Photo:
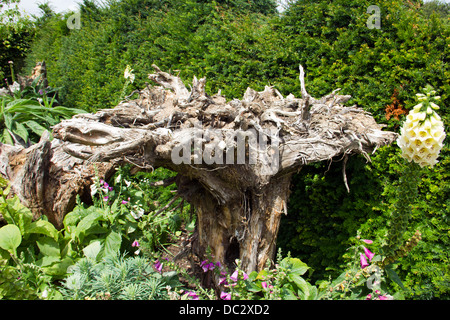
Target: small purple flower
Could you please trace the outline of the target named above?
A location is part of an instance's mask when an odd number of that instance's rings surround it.
[[[360,260],[361,268],[365,269],[364,268],[368,266],[369,266],[369,265],[364,254],[360,254]]]
[[[132,247],[139,247],[140,245],[138,241],[136,240],[132,243]]]
[[[109,198],[109,196],[104,196],[103,200],[106,202]]]
[[[204,272],[206,272],[210,270],[214,270],[215,266],[214,263],[208,263],[208,260],[204,260],[206,261],[202,261],[200,265],[202,268]]]
[[[261,285],[263,289],[267,289],[268,287],[268,286],[267,282],[263,281],[262,283],[261,281]]]
[[[129,201],[122,200],[121,203],[123,204],[127,204],[128,202]]]
[[[155,264],[154,265],[155,269],[160,273],[161,273],[163,265],[162,267],[162,265],[159,260],[156,260]]]
[[[220,297],[223,300],[231,300],[231,293],[221,292]]]
[[[371,300],[372,296],[373,295],[369,294],[367,295],[365,300]]]
[[[228,283],[226,279],[226,277],[220,277],[219,280],[219,285],[227,285]]]
[[[209,261],[205,260],[203,261],[202,261],[200,265],[205,273],[206,272],[208,271],[208,265],[207,267],[208,262]]]

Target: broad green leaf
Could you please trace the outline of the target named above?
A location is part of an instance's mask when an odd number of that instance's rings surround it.
[[[36,108],[40,108],[40,105],[38,101],[29,99],[17,99],[13,101],[12,101],[7,104],[6,110],[8,113],[25,112],[29,110],[36,110]]]
[[[22,237],[20,231],[20,229],[15,225],[9,224],[0,228],[0,247],[5,250],[6,250],[15,255],[17,255],[16,250],[18,248],[22,241]]]
[[[263,269],[263,270],[260,271],[257,275],[256,279],[260,280],[259,279],[263,280],[265,277],[269,275],[269,272],[268,271]]]
[[[406,290],[406,289],[403,284],[400,278],[396,272],[393,268],[392,265],[387,265],[385,269],[387,275],[391,280],[397,284],[404,290]]]
[[[55,261],[50,265],[48,266],[43,268],[45,273],[51,276],[55,276],[59,278],[66,276],[68,267],[74,264],[74,262],[71,258],[67,257],[66,257],[62,260]]]
[[[50,266],[61,261],[60,257],[56,256],[49,256],[45,255],[40,259],[36,261],[36,265],[40,267],[45,267]]]
[[[12,128],[12,122],[13,124],[12,116],[9,114],[5,113],[4,116],[4,123],[6,128],[11,130]]]
[[[94,260],[97,260],[97,258],[102,248],[102,245],[100,241],[97,240],[91,243],[82,250],[85,256]]]
[[[282,260],[280,264],[283,268],[290,269],[291,273],[299,275],[303,275],[309,268],[306,264],[299,259],[297,258],[289,258],[287,257]]]
[[[47,237],[43,237],[39,239],[36,242],[39,248],[41,254],[45,256],[50,256],[60,258],[60,248],[58,242],[51,238]]]
[[[36,134],[39,136],[43,136],[41,135],[47,130],[46,128],[35,121],[31,120],[27,121],[23,123]]]
[[[103,257],[105,257],[109,255],[117,254],[120,248],[122,239],[120,234],[114,231],[111,231],[110,233],[105,239],[103,246]]]
[[[86,232],[91,228],[98,224],[98,222],[102,217],[100,212],[94,211],[87,216],[82,219],[78,224],[74,232],[74,236],[79,238],[81,242],[83,240]]]
[[[303,295],[302,299],[307,300],[310,294],[310,285],[300,276],[296,274],[289,274],[288,277],[291,281],[295,283],[295,285],[299,288]]]
[[[69,212],[64,218],[63,223],[66,228],[69,226],[76,226],[79,222],[85,215],[83,215],[83,210],[78,207],[75,207],[73,211]]]
[[[58,239],[58,231],[50,222],[43,220],[38,220],[32,223],[31,223],[29,227],[26,231],[27,234],[31,234],[33,233],[46,235],[52,238],[57,241]]]
[[[20,202],[20,200],[17,196],[14,197],[6,200],[7,209],[2,213],[6,221],[10,224],[14,224],[19,228],[22,235],[25,235],[28,228],[32,220],[32,212]]]
[[[14,141],[8,130],[8,129],[5,128],[3,131],[2,138],[2,142],[6,144],[13,145],[14,145]]]
[[[291,286],[283,286],[282,290],[281,288],[282,295],[282,299],[285,300],[298,300],[298,299],[293,290]]]
[[[28,132],[26,128],[22,123],[16,122],[15,124],[15,128],[14,133],[18,135],[20,137],[26,142],[28,142],[28,138],[29,136]]]

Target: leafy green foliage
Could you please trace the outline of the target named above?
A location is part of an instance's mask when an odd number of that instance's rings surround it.
[[[73,263],[71,259],[62,254],[59,245],[60,234],[52,224],[43,218],[33,222],[33,216],[30,210],[21,204],[17,196],[7,199],[6,196],[9,192],[7,187],[7,182],[1,177],[2,188],[6,188],[2,193],[0,200],[0,212],[8,224],[0,229],[3,230],[0,234],[0,256],[4,259],[8,260],[12,263],[19,264],[18,259],[21,255],[25,263],[32,263],[41,268],[45,274],[53,276],[64,276],[67,266]]]
[[[64,228],[64,250],[72,259],[77,259],[87,255],[97,260],[101,260],[102,258],[128,248],[135,239],[134,233],[138,226],[137,221],[121,202],[119,198],[113,200],[109,198],[109,185],[104,182],[97,179],[93,188],[99,195],[98,200],[91,206],[87,207],[78,201],[77,205],[72,212],[66,215],[63,222]]]
[[[292,258],[289,253],[286,257],[282,258],[280,250],[277,256],[277,263],[273,269],[268,265],[262,270],[258,272],[254,271],[248,275],[244,271],[240,269],[240,261],[237,261],[237,266],[234,272],[223,277],[221,281],[225,288],[221,295],[221,299],[229,300],[319,300],[322,294],[317,287],[312,285],[303,278],[304,274],[309,270],[308,266],[298,258]]]
[[[15,91],[12,96],[8,95],[0,97],[0,128],[1,132],[0,139],[1,143],[7,143],[12,145],[19,143],[26,146],[33,142],[37,142],[45,131],[50,131],[50,128],[58,123],[63,119],[67,119],[78,113],[82,113],[85,111],[78,109],[72,109],[61,106],[58,106],[58,102],[56,99],[57,89],[49,87],[45,88],[39,82],[40,77],[37,77],[30,86],[28,86],[22,90]]]
[[[406,110],[414,106],[415,93],[427,83],[437,88],[443,100],[440,109],[444,124],[448,125],[448,110],[450,89],[448,61],[450,38],[449,30],[436,14],[424,19],[423,10],[403,1],[392,1],[377,3],[381,10],[381,29],[367,29],[366,22],[370,14],[365,14],[365,9],[373,3],[369,1],[344,1],[322,1],[310,2],[298,1],[290,7],[276,25],[283,35],[279,37],[286,40],[284,45],[292,49],[292,55],[283,59],[287,78],[296,79],[296,66],[300,63],[305,67],[307,91],[314,96],[322,96],[337,87],[342,88],[342,92],[353,96],[349,104],[356,104],[373,114],[378,122],[387,125],[388,129],[396,131],[403,116],[387,119],[386,106],[392,103],[392,97],[395,92],[400,105]],[[361,158],[350,159],[346,170],[351,192],[347,194],[342,179],[342,166],[338,163],[317,164],[303,169],[294,179],[288,217],[283,218],[279,244],[304,260],[314,269],[313,279],[318,280],[330,275],[339,276],[345,251],[358,230],[374,239],[385,239],[398,194],[399,176],[403,174],[402,162],[394,142],[393,146],[382,148],[372,155],[372,162],[366,165]],[[446,143],[438,165],[422,174],[418,195],[414,203],[408,229],[402,240],[406,240],[418,229],[423,235],[422,241],[409,255],[398,260],[398,274],[407,290],[406,296],[412,298],[443,298],[449,296],[448,287],[445,283],[448,260],[446,249],[450,244],[446,235],[449,229],[448,217],[448,186],[445,179],[448,171],[448,143]],[[280,86],[284,93],[299,93],[298,85],[283,79],[284,87]],[[420,283],[427,284],[422,291]]]
[[[37,294],[35,289],[30,286],[30,285],[22,275],[23,275],[19,266],[13,266],[7,265],[7,261],[3,259],[0,259],[0,300],[33,300],[38,298]],[[36,274],[38,272],[33,272]]]
[[[3,6],[8,4],[12,4],[19,1],[3,1],[0,5],[0,80],[1,78],[0,87],[1,87],[7,84],[3,80],[6,78],[9,84],[13,82],[9,61],[13,61],[15,63],[11,66],[16,73],[24,66],[24,60],[29,51],[31,43],[34,38],[36,30],[32,20],[28,16],[24,16],[16,5],[14,5],[8,8]]]
[[[153,185],[156,183],[174,177],[175,173],[163,168],[159,168],[151,172],[139,172],[134,175],[129,174],[133,166],[125,166],[118,169],[111,182],[114,183],[112,198],[118,197],[127,203],[122,205],[133,215],[139,217],[138,222],[138,231],[136,237],[141,245],[142,250],[149,252],[154,252],[173,240],[177,239],[181,232],[180,229],[182,224],[189,225],[194,217],[191,216],[190,210],[190,206],[181,199],[177,198],[174,192],[176,188],[175,184],[166,187]]]
[[[153,63],[166,70],[181,70],[181,78],[188,80],[195,76],[207,76],[212,87],[206,89],[211,92],[220,89],[231,97],[242,95],[248,85],[254,81],[250,75],[256,72],[264,75],[263,84],[267,84],[264,65],[266,58],[264,37],[269,36],[263,22],[266,18],[259,12],[274,13],[273,1],[174,1],[128,0],[124,1],[111,1],[107,7],[96,6],[92,2],[84,1],[81,7],[81,30],[66,30],[62,27],[68,16],[55,15],[38,32],[37,41],[32,44],[32,52],[27,59],[29,69],[38,61],[47,61],[49,84],[59,87],[64,87],[61,96],[65,105],[91,111],[115,105],[120,98],[121,91],[126,81],[122,76],[127,64],[132,67],[136,74],[136,81],[128,87],[131,91],[145,87]],[[233,87],[235,77],[246,78],[238,88]],[[253,49],[253,43],[257,43],[257,48]]]

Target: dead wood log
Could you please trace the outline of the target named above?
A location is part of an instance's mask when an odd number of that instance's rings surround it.
[[[11,187],[10,196],[17,195],[22,203],[32,211],[34,220],[45,215],[52,224],[60,230],[63,226],[63,220],[66,214],[74,208],[78,194],[86,201],[90,201],[90,187],[96,174],[104,179],[113,174],[113,165],[109,163],[89,163],[66,153],[62,141],[55,139],[51,142],[48,133],[44,133],[39,143],[27,148],[20,146],[12,146],[5,144],[0,144],[0,174],[10,181]],[[82,148],[78,151],[82,154]]]
[[[55,138],[52,143],[44,141],[26,150],[16,150],[2,145],[1,150],[11,162],[20,159],[31,164],[21,167],[35,172],[40,168],[41,176],[24,176],[19,184],[16,172],[16,190],[34,190],[30,193],[22,192],[22,198],[39,211],[37,207],[54,208],[57,201],[45,196],[48,186],[43,181],[52,180],[52,196],[67,192],[80,192],[81,187],[71,180],[76,187],[72,190],[61,182],[84,171],[92,173],[91,167],[102,162],[115,166],[130,163],[140,169],[165,167],[178,173],[176,180],[179,194],[196,209],[197,225],[193,241],[193,251],[202,258],[208,248],[215,260],[233,268],[236,257],[241,260],[243,268],[248,272],[263,268],[267,260],[273,259],[281,214],[286,213],[291,176],[303,166],[313,162],[323,161],[352,154],[361,154],[368,160],[376,149],[395,140],[396,133],[383,131],[368,112],[355,106],[347,107],[343,106],[351,97],[339,95],[337,90],[320,99],[313,98],[306,91],[304,83],[304,70],[300,68],[302,99],[291,95],[284,97],[274,87],[266,87],[261,93],[249,88],[242,99],[227,100],[219,93],[210,97],[205,91],[205,79],[194,78],[190,91],[179,78],[164,72],[154,65],[156,72],[148,77],[158,85],[141,90],[139,99],[121,102],[115,109],[103,109],[94,114],[81,114],[60,123],[52,130]],[[90,181],[87,173],[82,175],[86,188]],[[71,167],[61,175],[65,163]]]

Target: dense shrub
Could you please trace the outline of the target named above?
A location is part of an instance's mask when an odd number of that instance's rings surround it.
[[[10,4],[14,4],[16,1],[5,0],[0,3],[0,87],[7,85],[4,80],[6,78],[9,84],[13,84],[9,61],[13,61],[13,72],[16,73],[23,67],[25,57],[29,51],[30,46],[35,34],[35,26],[29,17],[22,14],[18,8],[19,7],[13,5],[10,7],[4,6]]]
[[[373,113],[378,122],[386,124],[390,130],[396,130],[404,116],[390,117],[387,111],[402,110],[406,113],[414,104],[415,94],[428,83],[434,86],[442,97],[440,114],[448,127],[448,110],[450,89],[448,60],[450,45],[450,31],[439,17],[433,14],[426,20],[420,9],[402,1],[381,2],[381,29],[368,29],[366,23],[368,16],[363,9],[371,5],[370,1],[334,1],[331,5],[324,1],[316,1],[313,5],[299,0],[286,13],[279,26],[285,34],[289,34],[290,45],[295,47],[307,70],[307,90],[315,96],[320,96],[340,86],[343,93],[350,94],[354,97],[349,103],[353,103]],[[347,194],[342,178],[342,164],[320,164],[303,169],[293,182],[293,194],[290,201],[290,215],[283,222],[280,244],[295,252],[315,270],[317,279],[337,271],[350,241],[359,229],[364,236],[382,239],[385,235],[396,197],[398,178],[402,171],[398,148],[395,142],[392,146],[380,149],[372,157],[372,163],[365,164],[362,158],[351,159],[347,165],[347,171],[351,192]],[[448,186],[445,179],[448,171],[448,143],[441,154],[440,164],[423,174],[409,232],[405,235],[405,239],[418,229],[423,233],[423,240],[411,255],[399,260],[400,276],[404,281],[409,293],[417,298],[448,298],[448,257],[446,252],[450,246],[448,212]]]
[[[33,50],[27,59],[29,68],[42,59],[47,61],[49,84],[65,88],[61,95],[65,105],[92,111],[117,104],[125,80],[122,76],[127,64],[135,70],[136,80],[130,90],[146,87],[147,75],[153,71],[152,64],[154,63],[164,70],[180,70],[182,79],[190,80],[194,75],[208,77],[211,86],[208,91],[223,89],[225,94],[232,96],[243,93],[252,80],[256,71],[266,70],[258,57],[253,58],[252,43],[259,42],[259,51],[264,52],[260,35],[264,35],[265,26],[263,13],[271,13],[275,11],[273,1],[219,1],[215,2],[199,1],[109,1],[107,6],[101,7],[85,0],[81,6],[81,29],[68,30],[64,25],[70,15],[56,15],[39,30],[38,39],[32,46]],[[235,89],[236,78],[243,78],[241,85]]]

